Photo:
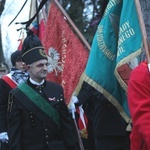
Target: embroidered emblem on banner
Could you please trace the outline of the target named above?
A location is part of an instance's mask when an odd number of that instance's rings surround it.
[[[63,69],[62,68],[62,62],[59,62],[60,56],[61,55],[57,52],[58,51],[53,48],[51,46],[48,50],[48,60],[49,64],[48,68],[48,72],[51,72],[55,71],[55,75],[57,76],[60,71],[61,73]]]

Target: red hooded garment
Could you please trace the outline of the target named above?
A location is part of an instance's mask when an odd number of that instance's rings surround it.
[[[131,141],[131,150],[150,150],[150,73],[148,70],[148,66],[146,62],[142,62],[139,66],[132,71],[129,81],[128,88],[128,102],[132,120],[133,126],[131,136],[130,135]]]

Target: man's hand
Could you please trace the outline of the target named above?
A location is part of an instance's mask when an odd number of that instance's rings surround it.
[[[7,132],[3,132],[1,133],[0,134],[0,141],[8,143],[8,138],[9,140]]]
[[[73,113],[77,112],[76,111],[75,103],[78,103],[78,98],[76,96],[72,96],[71,100],[68,106],[69,112],[73,114]]]

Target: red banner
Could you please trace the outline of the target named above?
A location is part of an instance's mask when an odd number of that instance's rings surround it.
[[[18,40],[19,44],[18,45],[18,50],[22,50],[22,47],[24,39],[24,31],[21,31],[20,36]]]
[[[47,23],[45,27],[45,32],[44,36],[43,45],[45,46],[47,54],[48,54],[50,63],[49,72],[47,79],[50,81],[52,81],[62,85],[64,89],[66,101],[66,104],[68,104],[70,100],[71,96],[77,85],[79,81],[79,79],[85,68],[86,62],[87,64],[88,54],[88,50],[86,50],[84,46],[73,31],[62,14],[61,12],[55,4],[56,3],[51,3],[48,18]]]

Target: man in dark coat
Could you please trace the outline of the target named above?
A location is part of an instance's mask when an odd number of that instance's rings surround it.
[[[45,52],[44,48],[41,43],[37,36],[36,36],[29,30],[28,35],[24,41],[23,45],[22,54],[23,59],[27,66],[27,69],[30,75],[29,79],[25,83],[21,84],[11,92],[9,102],[11,105],[8,110],[8,130],[10,150],[71,150],[76,150],[77,141],[76,136],[74,129],[74,125],[64,100],[63,88],[59,85],[55,83],[47,81],[45,79],[47,75],[47,69],[48,61]]]
[[[90,121],[90,125],[88,128],[89,139],[94,139],[95,146],[95,150],[130,150],[130,141],[129,136],[130,132],[126,130],[126,129],[128,125],[122,117],[119,112],[115,107],[115,106],[110,103],[103,95],[90,85],[88,83],[84,82],[76,98],[74,95],[71,101],[69,109],[74,109],[73,102],[77,106],[84,105],[82,106],[87,105],[86,109],[85,110],[85,114],[87,111],[87,116]],[[93,144],[93,148],[94,150],[94,146]]]
[[[25,72],[26,68],[26,66],[24,62],[22,61],[21,56],[21,51],[19,51],[17,50],[11,54],[11,60],[13,67],[11,69],[10,73],[4,76],[0,79],[0,139],[1,143],[0,150],[7,150],[8,148],[8,143],[7,126],[7,114],[8,98],[9,92],[15,87],[19,84],[27,80],[28,76],[28,74],[29,73]]]
[[[97,90],[96,85],[95,88],[86,82],[84,82],[77,96],[78,97],[72,97],[71,104],[70,102],[69,108],[71,111],[75,111],[75,105],[72,104],[76,104],[76,106],[84,105],[82,106],[87,105],[85,111],[85,113],[87,113],[88,120],[90,120],[90,126],[88,126],[88,129],[89,139],[94,139],[95,146],[95,150],[130,150],[130,141],[129,137],[130,133],[127,129],[128,125],[117,108],[101,93]],[[109,7],[108,8],[108,9],[106,8],[108,3],[111,2],[108,0],[102,0],[101,2],[100,17],[101,15],[100,22],[105,12],[106,15],[108,13]],[[92,66],[94,69],[89,71],[88,69],[88,71],[94,74],[94,70],[97,67],[101,68],[101,70],[103,70],[103,66]],[[101,47],[103,46],[99,44],[99,40],[98,46],[96,47]],[[95,59],[98,58],[95,52]],[[100,34],[98,35],[97,33],[97,39]],[[98,76],[101,76],[100,72]],[[101,40],[102,35],[99,39]],[[106,46],[108,51],[109,48]],[[93,145],[93,150],[94,150],[94,146]],[[100,59],[97,60],[101,61]]]

